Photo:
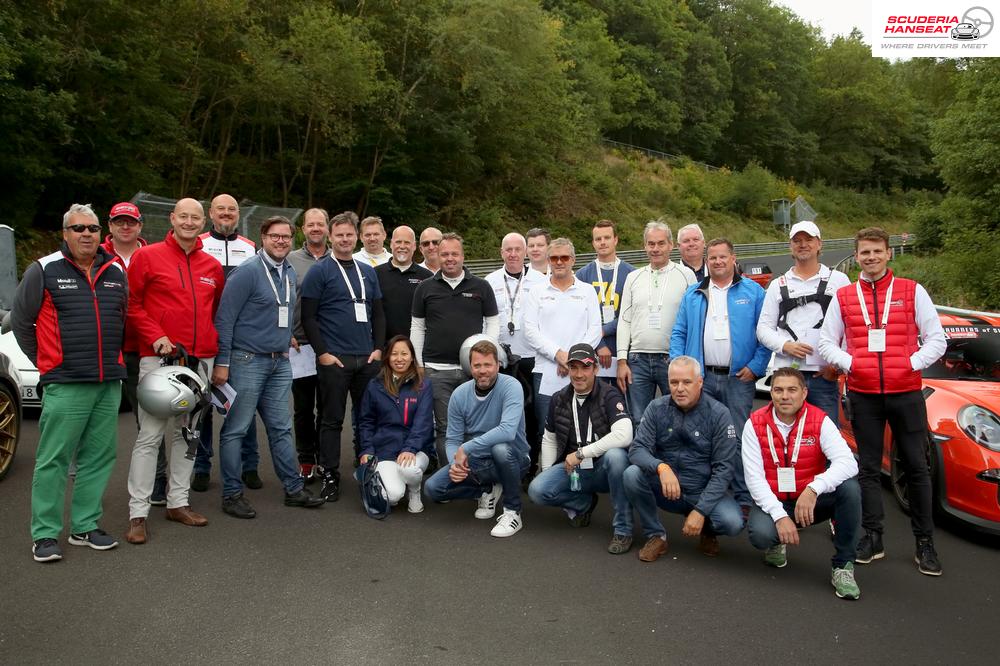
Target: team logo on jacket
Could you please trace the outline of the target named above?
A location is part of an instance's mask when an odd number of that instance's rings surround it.
[[[732,424],[731,424],[727,426],[727,437],[730,438],[736,438],[736,430],[734,425]]]
[[[802,437],[802,445],[807,446],[816,446],[816,438],[813,436]]]
[[[748,302],[750,302],[748,298],[737,298],[734,302],[734,304],[739,305],[745,305],[750,303]]]
[[[123,284],[119,282],[111,281],[103,281],[102,286],[106,288],[122,288]]]
[[[199,281],[204,284],[210,285],[214,288],[216,286],[216,282],[214,278],[206,276],[200,276]]]

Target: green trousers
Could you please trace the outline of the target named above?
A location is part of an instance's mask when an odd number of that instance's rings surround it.
[[[77,471],[73,487],[71,509],[71,533],[81,533],[96,529],[102,514],[102,498],[115,463],[117,442],[118,411],[121,398],[121,382],[117,380],[99,383],[48,384],[44,388],[39,426],[40,435],[32,484],[32,539],[58,538],[62,531],[69,465],[76,454]]]

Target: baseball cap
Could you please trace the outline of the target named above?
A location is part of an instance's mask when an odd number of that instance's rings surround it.
[[[568,353],[568,362],[578,361],[588,365],[594,365],[597,361],[597,356],[593,347],[585,343],[579,343],[572,346]]]
[[[109,216],[109,219],[113,219],[117,217],[129,217],[138,221],[142,221],[142,216],[138,208],[135,204],[126,201],[115,204],[111,209]]]
[[[817,225],[812,221],[801,221],[793,224],[788,235],[790,239],[800,232],[804,232],[813,237],[817,238],[821,238],[821,234]]]

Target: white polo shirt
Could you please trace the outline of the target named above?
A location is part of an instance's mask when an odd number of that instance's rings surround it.
[[[718,287],[709,279],[709,296],[704,327],[703,347],[704,355],[704,362],[705,366],[729,367],[731,362],[731,347],[730,330],[728,318],[728,291],[732,285]],[[717,333],[724,331],[724,338]]]
[[[489,274],[485,278],[494,291],[499,313],[499,342],[510,344],[513,353],[523,358],[534,358],[537,354],[527,341],[524,326],[524,306],[528,294],[534,286],[547,282],[545,275],[525,265],[520,278],[511,277],[503,267]]]

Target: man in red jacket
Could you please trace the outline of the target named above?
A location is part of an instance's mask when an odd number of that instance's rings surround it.
[[[855,258],[862,271],[857,282],[839,289],[829,308],[820,337],[819,350],[825,360],[846,372],[852,427],[857,442],[860,465],[859,479],[862,491],[862,535],[857,548],[856,562],[863,565],[884,557],[881,467],[885,426],[888,421],[906,475],[912,527],[916,540],[915,560],[921,574],[938,576],[942,569],[933,545],[932,488],[927,459],[928,441],[926,407],[922,389],[921,370],[933,364],[946,351],[946,342],[937,312],[926,290],[914,281],[897,277],[886,267],[891,257],[888,234],[882,229],[873,227],[860,230],[855,238]]]
[[[161,357],[169,355],[181,344],[191,356],[201,361],[208,376],[219,343],[213,320],[223,288],[223,272],[220,263],[203,251],[199,235],[205,223],[204,209],[196,199],[180,199],[169,217],[172,227],[164,241],[142,248],[133,257],[129,267],[130,299],[127,325],[136,337],[140,357],[139,380],[161,365]],[[193,462],[185,457],[187,445],[175,423],[168,432],[168,421],[153,416],[139,408],[139,432],[133,452],[128,481],[130,524],[126,539],[133,544],[145,543],[147,536],[146,522],[154,480],[158,442],[166,432],[171,446],[167,500],[167,518],[190,526],[205,526],[208,519],[190,509],[189,496]]]

